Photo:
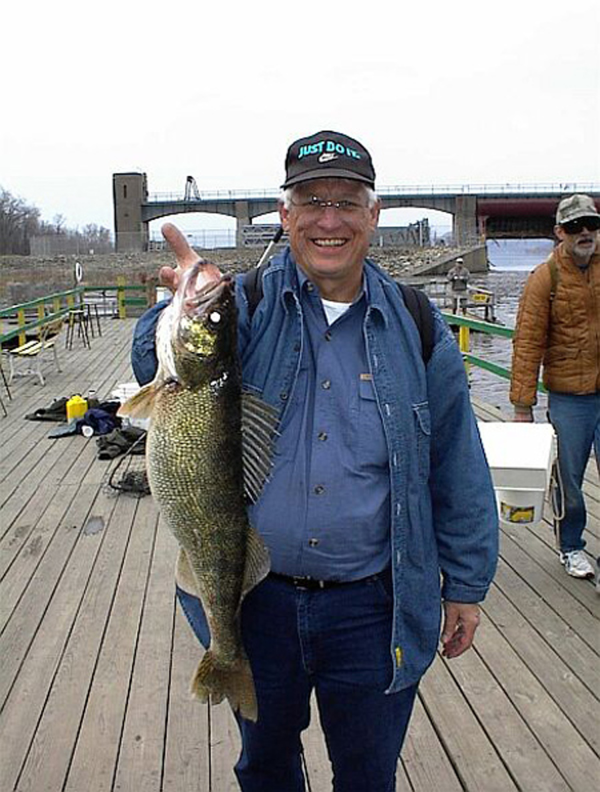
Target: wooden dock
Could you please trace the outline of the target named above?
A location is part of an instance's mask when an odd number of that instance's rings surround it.
[[[211,708],[189,699],[188,684],[200,650],[175,604],[172,572],[176,548],[151,499],[115,493],[106,482],[120,459],[99,461],[95,440],[76,436],[50,440],[46,434],[57,424],[25,420],[23,416],[61,396],[94,389],[105,399],[117,384],[133,380],[128,354],[133,321],[106,320],[89,350],[76,340],[71,351],[60,348],[61,373],[48,366],[45,388],[32,376],[13,382],[10,402],[0,381],[0,395],[9,415],[0,414],[1,447],[0,486],[0,792],[227,792],[238,788],[232,771],[239,747],[235,723],[226,705]],[[592,582],[569,579],[558,562],[549,522],[537,528],[502,530],[499,569],[486,603],[474,650],[450,663],[438,656],[423,682],[398,770],[397,790],[404,792],[591,791],[600,779],[600,633],[598,626],[600,599]],[[314,707],[313,722],[303,741],[312,792],[331,790],[331,774]],[[589,509],[588,548],[592,556],[600,555],[600,488],[595,466],[589,466],[585,487]],[[481,419],[500,418],[495,410],[476,404]]]

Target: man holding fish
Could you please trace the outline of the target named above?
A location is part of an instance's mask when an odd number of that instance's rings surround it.
[[[421,336],[397,283],[365,257],[380,211],[371,156],[361,143],[339,132],[323,131],[294,142],[289,148],[279,212],[290,244],[265,268],[255,311],[241,275],[234,280],[201,261],[174,225],[162,229],[177,258],[177,269],[163,268],[160,278],[176,295],[172,302],[155,306],[137,323],[132,356],[135,374],[145,387],[129,412],[152,415],[148,455],[152,491],[182,548],[177,574],[178,596],[197,637],[208,650],[191,685],[200,699],[229,700],[241,728],[242,752],[235,771],[243,792],[304,792],[301,734],[310,721],[310,696],[314,693],[338,792],[392,792],[396,766],[421,677],[435,657],[443,611],[442,654],[456,658],[471,646],[497,559],[498,528],[494,492],[472,409],[460,351],[439,312],[432,305],[433,351],[425,362]]]

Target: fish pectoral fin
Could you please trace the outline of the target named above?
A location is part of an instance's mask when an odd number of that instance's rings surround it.
[[[154,382],[144,386],[133,396],[122,404],[116,414],[120,417],[147,418],[151,416],[156,392],[157,388]]]
[[[240,602],[244,597],[251,590],[267,576],[270,570],[270,558],[268,550],[262,538],[255,529],[249,525],[246,544],[246,555],[244,575],[242,583]]]
[[[251,502],[255,502],[261,494],[262,489],[270,474],[275,442],[278,435],[278,414],[276,410],[252,392],[242,391],[242,444],[244,479],[244,492]]]
[[[208,650],[202,659],[191,682],[191,691],[194,696],[204,702],[210,701],[215,704],[220,703],[225,697],[234,711],[238,711],[242,717],[255,722],[257,718],[257,704],[253,677],[248,660],[244,654],[227,666],[219,666],[212,651]]]

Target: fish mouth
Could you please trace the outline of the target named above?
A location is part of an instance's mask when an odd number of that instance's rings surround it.
[[[202,270],[201,264],[196,264],[190,270],[186,277],[183,285],[182,304],[182,311],[191,318],[198,319],[207,314],[221,302],[226,294],[232,290],[234,281],[231,275],[223,275],[219,278],[214,278],[204,283],[198,288],[199,276]]]

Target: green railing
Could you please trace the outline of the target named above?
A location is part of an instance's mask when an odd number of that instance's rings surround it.
[[[127,285],[123,282],[110,286],[80,285],[72,289],[51,294],[23,303],[13,305],[0,311],[0,346],[17,337],[19,346],[25,344],[28,334],[39,333],[43,327],[56,321],[62,317],[68,317],[69,311],[85,302],[86,293],[97,293],[110,294],[116,305],[116,313],[120,319],[126,319],[128,306],[146,307],[151,303],[147,285]],[[141,292],[145,293],[143,297],[131,296]]]
[[[472,354],[470,350],[470,330],[511,339],[514,335],[514,329],[509,327],[479,320],[472,319],[461,315],[446,312],[442,312],[442,316],[450,326],[459,326],[459,344],[468,372],[468,366],[472,364],[497,376],[510,380],[511,376],[510,369]],[[541,392],[546,392],[542,383],[538,382],[537,390]]]
[[[145,307],[149,305],[149,294],[147,285],[128,285],[120,283],[115,286],[79,286],[71,290],[56,293],[31,301],[0,310],[0,346],[18,335],[20,345],[25,343],[27,334],[55,321],[66,314],[77,304],[84,302],[86,292],[115,293],[118,318],[127,318],[127,306]],[[502,378],[510,379],[511,373],[509,369],[498,364],[473,355],[470,351],[470,330],[511,339],[515,333],[512,328],[447,312],[441,312],[444,318],[450,326],[459,326],[459,344],[466,366],[474,365]],[[4,332],[3,324],[7,319],[14,323],[16,317],[17,327]],[[37,320],[27,321],[26,311],[37,311]],[[546,392],[541,382],[537,384],[539,391]],[[145,296],[128,296],[143,291]]]

